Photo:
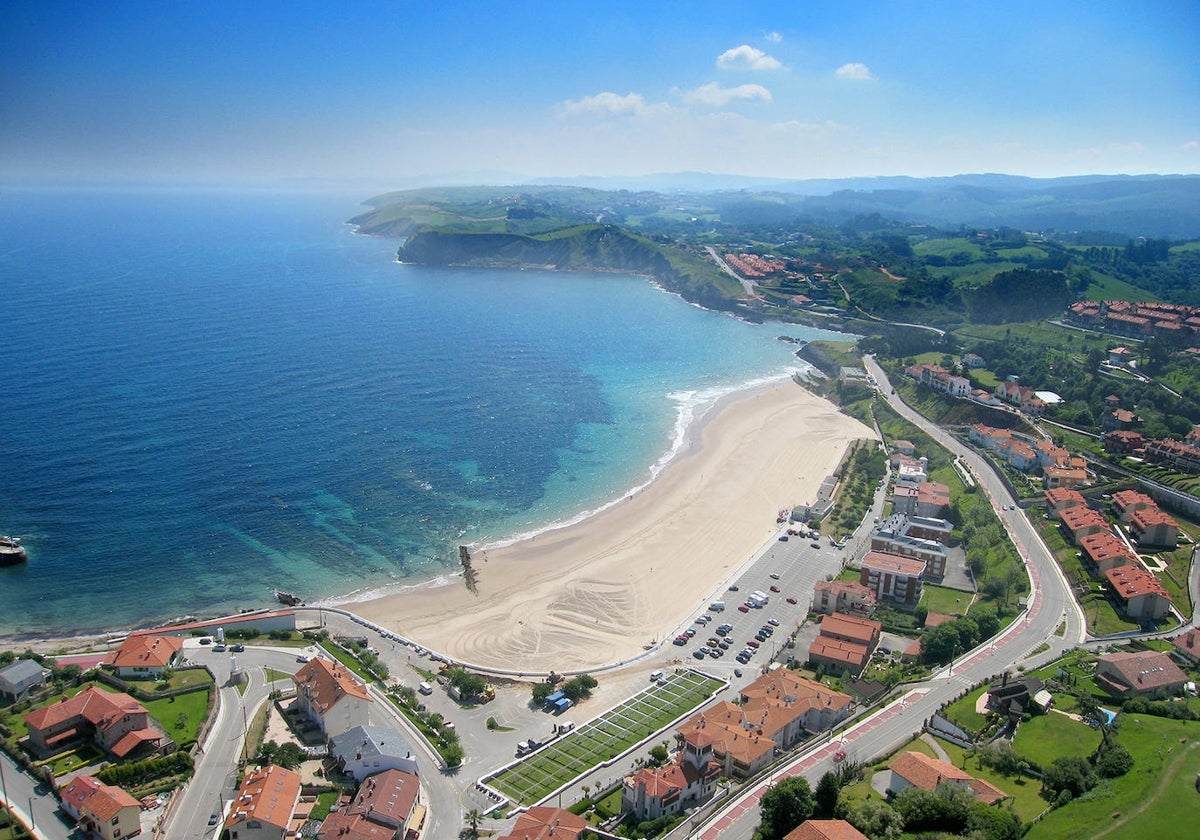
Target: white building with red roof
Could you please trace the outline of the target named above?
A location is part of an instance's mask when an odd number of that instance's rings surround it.
[[[870,840],[846,820],[821,820],[811,819],[806,821],[786,835],[782,840]]]
[[[224,825],[232,840],[282,840],[295,835],[303,820],[297,812],[302,787],[300,774],[274,764],[251,770],[244,778]]]
[[[911,786],[934,792],[940,784],[949,784],[967,791],[980,801],[990,805],[1009,797],[1005,793],[984,780],[977,779],[953,765],[914,751],[905,751],[892,760],[890,767],[891,777],[888,788],[889,793],[898,794]]]
[[[315,723],[328,738],[358,726],[367,726],[372,701],[365,685],[353,675],[345,665],[322,658],[314,658],[302,667],[292,678],[297,688],[297,704],[301,711]]]
[[[118,677],[129,679],[145,679],[158,677],[165,668],[175,668],[182,659],[183,641],[181,637],[165,635],[130,635],[122,642],[121,646],[107,657],[103,664],[113,669]]]
[[[860,582],[871,590],[879,600],[891,600],[914,605],[919,602],[923,591],[923,583],[926,566],[925,562],[921,560],[881,551],[871,550],[861,560]]]
[[[106,692],[91,685],[75,696],[29,712],[24,717],[28,730],[28,744],[36,754],[45,755],[56,753],[79,741],[89,740],[118,758],[134,758],[166,749],[174,743],[166,735],[154,728],[148,710],[127,694]]]
[[[1119,698],[1125,698],[1133,696],[1164,697],[1180,693],[1187,681],[1187,676],[1166,654],[1156,651],[1135,651],[1114,653],[1100,656],[1097,662],[1095,677],[1096,682],[1102,689]]]
[[[624,779],[622,794],[622,810],[633,814],[636,820],[640,822],[680,813],[685,809],[709,801],[722,771],[721,765],[714,759],[713,748],[714,738],[702,729],[684,732],[684,748],[673,761],[661,768],[644,767]]]
[[[576,840],[588,827],[587,821],[565,809],[543,806],[534,806],[519,815],[512,832],[497,840]]]
[[[1126,565],[1110,569],[1104,576],[1127,617],[1145,622],[1152,621],[1165,617],[1168,613],[1172,604],[1172,599],[1159,578],[1153,573],[1139,565]]]
[[[140,815],[140,803],[122,788],[105,784],[90,776],[80,775],[60,791],[60,808],[78,822],[78,826],[87,836],[101,838],[101,840],[121,840],[141,834]]]

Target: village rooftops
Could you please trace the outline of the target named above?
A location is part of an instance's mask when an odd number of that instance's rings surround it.
[[[842,615],[837,613],[824,617],[819,626],[819,635],[836,638],[862,645],[869,645],[876,641],[882,628],[881,622],[852,616]]]
[[[535,806],[520,814],[511,834],[498,839],[501,840],[575,840],[588,826],[587,820],[564,809],[545,806]]]
[[[33,710],[24,716],[28,727],[43,730],[59,725],[77,717],[81,718],[98,729],[127,715],[146,714],[146,709],[139,703],[127,694],[105,692],[91,685],[73,697],[51,705]]]

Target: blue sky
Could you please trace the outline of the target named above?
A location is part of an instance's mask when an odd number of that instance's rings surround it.
[[[1038,176],[1102,173],[1200,173],[1200,2],[803,2],[420,2],[72,2],[8,0],[0,17],[0,179],[263,180],[286,178],[365,180],[387,186],[415,179],[498,179],[645,174],[690,171],[793,178],[1000,172]]]

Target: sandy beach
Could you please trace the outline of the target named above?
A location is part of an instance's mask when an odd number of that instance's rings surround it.
[[[447,586],[409,591],[347,606],[361,615],[453,659],[482,666],[528,672],[590,668],[631,658],[693,617],[698,608],[725,589],[728,579],[775,535],[777,510],[813,500],[822,480],[834,470],[851,440],[874,437],[873,431],[791,381],[735,396],[714,407],[689,435],[683,450],[646,489],[586,520],[513,544],[474,553],[474,566],[478,573],[477,595],[469,592],[460,578]]]

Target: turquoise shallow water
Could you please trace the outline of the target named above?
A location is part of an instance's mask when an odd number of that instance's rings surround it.
[[[689,415],[719,394],[757,379],[784,375],[796,362],[780,331],[806,339],[826,334],[811,330],[750,325],[694,307],[634,276],[423,268],[395,263],[396,242],[358,236],[343,222],[359,209],[351,196],[211,193],[10,191],[0,194],[0,406],[0,532],[21,535],[30,553],[28,565],[0,570],[0,633],[47,634],[113,628],[269,603],[272,586],[313,598],[344,596],[402,582],[419,583],[456,570],[456,544],[503,539],[582,514],[649,480],[672,450]]]

